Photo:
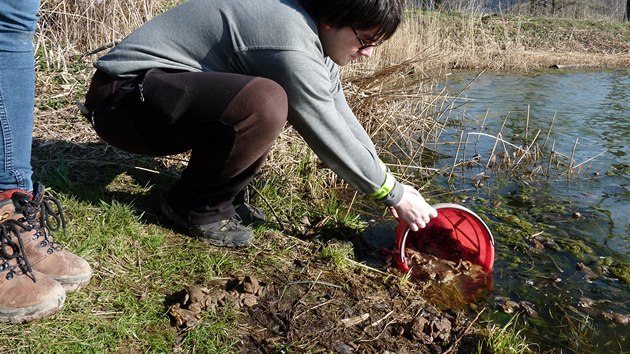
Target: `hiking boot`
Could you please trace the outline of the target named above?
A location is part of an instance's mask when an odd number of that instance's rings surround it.
[[[58,283],[44,274],[31,269],[28,259],[19,242],[20,238],[21,226],[13,219],[3,220],[0,226],[0,322],[16,324],[29,322],[49,316],[59,311],[63,306],[66,294],[62,286]]]
[[[235,206],[235,210],[238,217],[243,225],[258,225],[264,223],[267,219],[265,213],[259,208],[255,206],[245,202]]]
[[[22,191],[12,193],[11,202],[5,207],[0,200],[0,210],[9,210],[12,206],[15,212],[12,218],[16,220],[22,229],[19,235],[23,244],[23,251],[28,257],[33,270],[43,273],[60,283],[66,291],[74,291],[88,284],[92,275],[91,267],[86,260],[66,250],[57,242],[53,238],[49,231],[57,231],[61,228],[65,229],[65,221],[60,203],[55,198],[45,195],[44,185],[35,182],[33,194]]]
[[[169,206],[167,202],[163,200],[161,208],[166,217],[178,225],[186,229],[191,236],[201,239],[214,246],[231,247],[241,247],[249,245],[254,235],[251,229],[244,226],[234,217],[207,224],[192,224],[185,218],[181,216]]]

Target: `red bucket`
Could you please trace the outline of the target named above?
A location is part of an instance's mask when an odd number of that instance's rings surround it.
[[[466,260],[481,266],[484,272],[492,272],[494,260],[494,239],[488,227],[479,216],[470,210],[460,205],[449,203],[441,203],[433,206],[438,212],[438,216],[430,221],[426,227],[415,232],[410,230],[405,222],[399,222],[395,230],[396,238],[396,248],[393,253],[393,257],[398,269],[405,272],[410,270],[406,253],[406,248],[412,246],[423,252],[427,245],[437,246],[428,251],[441,258],[453,261]]]

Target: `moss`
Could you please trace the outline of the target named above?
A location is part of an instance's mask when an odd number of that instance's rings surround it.
[[[609,268],[609,272],[615,277],[619,279],[622,283],[626,284],[630,284],[630,263],[625,263],[617,262],[612,264]]]
[[[527,234],[534,234],[535,230],[534,224],[533,224],[522,218],[517,215],[509,213],[504,210],[496,210],[495,215],[498,219],[508,224],[516,227]]]
[[[614,263],[614,261],[612,257],[602,257],[604,258],[600,258],[597,263],[599,267],[600,266],[609,267]]]
[[[569,239],[563,238],[557,240],[557,243],[564,249],[571,252],[579,259],[583,258],[582,255],[587,254],[595,254],[592,248],[584,243],[584,241],[576,239]]]

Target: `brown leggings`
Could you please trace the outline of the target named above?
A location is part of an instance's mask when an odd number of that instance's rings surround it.
[[[133,79],[115,79],[98,70],[95,74],[86,97],[86,105],[91,112],[94,129],[101,138],[113,146],[129,152],[153,156],[162,156],[191,151],[191,157],[179,180],[167,193],[166,198],[171,207],[194,224],[204,224],[231,217],[235,214],[233,204],[235,197],[240,194],[262,166],[269,150],[286,123],[288,107],[286,94],[282,87],[273,81],[263,78],[229,73],[168,71],[153,69]]]

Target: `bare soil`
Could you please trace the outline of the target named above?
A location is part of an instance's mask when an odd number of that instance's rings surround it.
[[[317,253],[298,259],[288,259],[268,269],[250,270],[258,272],[243,277],[217,281],[212,284],[196,284],[181,291],[179,302],[169,309],[174,325],[183,330],[198,323],[204,311],[218,311],[225,307],[242,311],[240,327],[242,339],[241,353],[279,353],[283,352],[308,353],[328,352],[345,353],[471,353],[479,340],[474,324],[475,320],[462,309],[441,309],[427,300],[424,296],[439,289],[427,292],[427,283],[401,280],[401,274],[392,269],[382,271],[363,266],[336,268],[325,262],[312,261],[318,258]],[[298,243],[306,252],[313,251],[313,243],[296,240],[275,232],[268,232],[261,237],[276,243]]]

